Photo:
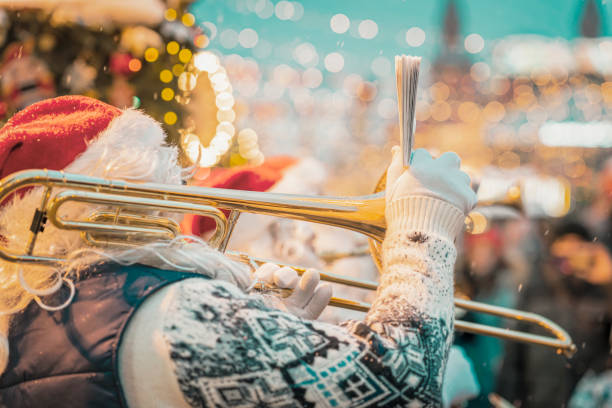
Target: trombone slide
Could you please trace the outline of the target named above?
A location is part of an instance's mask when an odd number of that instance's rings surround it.
[[[488,314],[520,321],[536,324],[551,334],[551,336],[544,336],[511,329],[489,326],[461,320],[455,320],[454,325],[456,330],[463,332],[490,336],[502,339],[540,345],[555,348],[558,352],[570,357],[575,353],[576,348],[567,332],[557,324],[546,318],[537,314],[463,299],[455,298],[454,303],[455,307],[475,312]],[[349,278],[332,273],[320,272],[321,280],[367,290],[377,290],[378,284],[372,281]],[[369,303],[355,300],[333,297],[328,305],[363,312],[368,312],[371,306]],[[253,267],[257,267],[269,261],[242,253],[233,251],[227,251],[228,255],[249,264]],[[291,265],[287,265],[296,270],[300,276],[307,268]]]

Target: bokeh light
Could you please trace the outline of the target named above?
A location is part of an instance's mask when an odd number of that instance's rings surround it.
[[[155,48],[150,47],[145,50],[144,56],[145,60],[149,62],[153,62],[157,60],[159,56],[159,51]]]
[[[417,47],[421,46],[425,42],[426,36],[425,31],[419,27],[413,27],[406,31],[405,40],[408,45],[412,47]]]
[[[191,50],[187,49],[182,49],[179,53],[178,57],[180,62],[181,61],[184,64],[188,63],[191,60],[192,54]]]
[[[320,70],[314,68],[310,68],[305,70],[302,76],[303,85],[311,89],[319,87],[322,83],[323,79],[323,75]]]
[[[130,60],[128,64],[128,68],[133,72],[139,72],[142,67],[142,63],[139,59],[135,58],[134,58]]]
[[[350,20],[346,15],[342,14],[336,14],[331,18],[330,22],[330,26],[333,32],[338,34],[342,34],[349,30],[350,26]]]
[[[217,56],[210,52],[204,51],[196,54],[194,58],[194,64],[196,68],[202,71],[214,72],[218,69],[219,65],[219,60]]]
[[[182,22],[185,26],[190,27],[194,25],[195,21],[195,17],[191,13],[187,13],[183,15],[181,19]]]
[[[193,90],[195,88],[197,81],[197,76],[190,72],[182,72],[178,78],[178,85],[179,89],[185,92],[189,92]]]
[[[194,45],[198,48],[203,48],[207,47],[209,43],[209,39],[206,35],[202,34],[198,34],[194,39]]]
[[[180,45],[175,41],[171,41],[167,44],[166,49],[166,50],[170,55],[174,55],[178,53],[180,49]]]
[[[161,92],[161,98],[166,101],[169,101],[173,99],[175,94],[173,89],[169,88],[164,88]]]
[[[283,0],[276,4],[274,10],[276,17],[280,20],[288,20],[292,18],[294,14],[295,10],[293,3]]]
[[[171,8],[168,8],[165,12],[164,16],[166,20],[170,21],[174,21],[177,17],[177,13],[175,9]]]
[[[172,67],[172,71],[173,75],[177,77],[183,73],[185,69],[184,65],[179,63],[180,64],[174,64]]]
[[[256,31],[250,28],[244,28],[240,33],[238,39],[241,46],[245,48],[254,48],[257,44],[259,39]]]
[[[468,35],[465,39],[464,44],[466,51],[472,54],[478,53],[482,51],[484,47],[484,39],[478,34],[474,33]]]
[[[489,79],[491,73],[490,66],[484,62],[478,62],[473,64],[470,70],[470,74],[472,79],[477,82],[483,82]]]
[[[342,71],[344,64],[344,58],[339,52],[334,52],[329,54],[325,57],[324,62],[325,67],[329,72],[336,73]]]
[[[169,125],[173,125],[177,122],[178,118],[178,117],[176,113],[172,111],[169,111],[164,114],[164,122]]]
[[[165,69],[160,72],[160,80],[165,83],[168,83],[172,81],[173,79],[173,75],[171,71],[167,69]]]
[[[359,24],[358,29],[359,35],[364,39],[372,39],[376,37],[378,33],[378,27],[377,23],[372,20],[364,20]]]
[[[300,64],[305,67],[310,67],[314,66],[318,64],[319,58],[318,54],[315,48],[311,43],[306,42],[299,45],[294,49],[293,54],[294,59]]]

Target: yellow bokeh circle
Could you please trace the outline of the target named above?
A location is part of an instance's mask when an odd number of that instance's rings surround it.
[[[164,122],[169,125],[172,125],[176,123],[178,118],[176,113],[172,111],[169,111],[164,114]]]
[[[184,72],[184,66],[181,64],[175,64],[172,68],[172,72],[174,75],[178,77],[179,76]]]
[[[182,16],[182,22],[185,26],[189,27],[193,25],[195,23],[195,19],[194,15],[190,13],[187,13]]]
[[[171,55],[174,55],[178,53],[180,49],[180,45],[175,41],[171,41],[167,44],[166,48],[167,52]]]
[[[173,77],[173,75],[171,71],[167,69],[165,69],[160,72],[160,80],[165,83],[168,83],[172,81]]]
[[[177,13],[175,9],[170,8],[165,11],[165,16],[166,20],[170,21],[174,21],[177,17]]]
[[[164,88],[161,92],[161,98],[166,101],[169,101],[173,99],[175,94],[172,88]]]
[[[145,50],[144,56],[145,60],[149,62],[153,62],[157,60],[159,56],[159,53],[157,49],[155,48],[150,47]]]
[[[187,63],[191,60],[192,54],[192,52],[188,49],[185,48],[180,51],[178,57],[181,62],[186,64]]]

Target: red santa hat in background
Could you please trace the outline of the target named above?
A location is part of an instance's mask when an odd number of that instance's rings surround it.
[[[198,186],[253,191],[262,191],[292,194],[320,194],[327,175],[325,168],[320,162],[310,158],[299,159],[288,156],[267,157],[263,164],[256,166],[244,166],[229,168],[218,168],[212,169],[209,175],[203,180],[199,180],[193,183]],[[231,244],[240,246],[244,242],[248,242],[274,221],[271,217],[244,213],[241,216],[240,220],[232,237]],[[183,233],[191,235],[202,236],[214,229],[215,223],[211,218],[195,215],[187,215],[181,224]]]
[[[504,248],[503,237],[498,227],[495,226],[482,233],[476,234],[465,233],[464,246],[466,251],[470,251],[476,247],[485,245],[493,249],[494,253],[498,256],[502,255]]]

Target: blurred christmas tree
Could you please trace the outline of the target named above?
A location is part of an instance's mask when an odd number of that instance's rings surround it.
[[[181,75],[188,67],[194,52],[208,44],[208,38],[201,28],[196,26],[194,17],[187,10],[188,2],[182,1],[163,3],[159,0],[136,0],[72,1],[67,4],[58,0],[30,1],[0,1],[0,84],[1,88],[0,121],[8,118],[15,112],[36,101],[57,95],[72,94],[87,95],[120,107],[139,107],[164,124],[171,143],[179,143],[179,130],[185,128],[186,114],[181,98],[180,81]]]

